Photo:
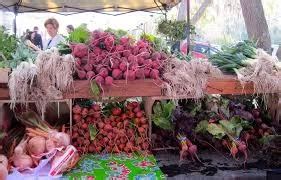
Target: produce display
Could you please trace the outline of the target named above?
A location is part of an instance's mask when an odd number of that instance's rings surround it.
[[[29,49],[27,45],[24,44],[24,42],[20,42],[14,35],[11,35],[6,32],[4,28],[0,27],[0,68],[16,68],[21,62],[26,61],[32,60],[33,62],[36,58],[36,54],[37,55],[33,50]]]
[[[189,96],[198,99],[203,97],[205,93],[204,94],[204,89],[205,89],[208,81],[208,77],[220,77],[222,74],[220,70],[212,65],[211,63],[206,60],[200,59],[193,59],[189,61],[182,61],[176,58],[168,60],[163,69],[163,73],[162,77],[165,82],[164,85],[165,95],[174,98],[185,97]]]
[[[6,147],[9,161],[9,170],[15,171],[19,173],[29,171],[32,173],[35,168],[42,168],[46,166],[46,162],[49,162],[51,166],[49,173],[50,176],[54,176],[62,173],[74,167],[78,160],[79,160],[79,156],[74,147],[70,145],[70,136],[65,131],[64,126],[61,131],[51,127],[46,121],[42,121],[40,117],[36,113],[32,111],[27,111],[25,112],[17,113],[16,117],[25,129],[24,135],[16,136],[14,131],[13,136],[16,138],[10,141],[8,136],[5,137],[3,143]],[[73,153],[69,153],[70,149]],[[66,153],[69,155],[66,158]]]
[[[81,154],[90,153],[106,153],[135,152],[148,151],[150,147],[148,139],[148,121],[143,110],[138,102],[127,102],[125,106],[121,106],[109,104],[103,108],[97,104],[93,104],[89,107],[82,107],[77,104],[72,108],[74,122],[72,136],[72,143],[78,150]]]
[[[55,176],[63,173],[73,179],[82,177],[86,172],[89,180],[98,174],[101,177],[122,178],[126,177],[143,178],[163,178],[163,174],[156,165],[150,150],[176,147],[179,151],[181,163],[184,159],[201,162],[200,154],[204,149],[213,150],[224,155],[229,154],[236,160],[242,156],[244,164],[248,159],[251,152],[266,146],[274,153],[278,147],[278,141],[273,141],[279,136],[270,119],[264,110],[264,105],[259,98],[247,97],[240,99],[218,96],[206,96],[205,91],[209,77],[222,77],[222,73],[235,73],[242,86],[246,83],[253,82],[256,93],[264,95],[261,99],[266,100],[265,92],[281,92],[281,66],[279,61],[262,50],[255,48],[254,44],[248,41],[241,42],[232,47],[226,47],[220,52],[207,59],[197,59],[187,56],[170,55],[165,45],[159,37],[143,33],[137,41],[125,31],[112,29],[89,31],[85,25],[81,25],[70,33],[67,44],[60,44],[58,48],[52,48],[35,54],[13,36],[8,35],[4,30],[0,29],[0,67],[13,67],[9,79],[10,110],[7,104],[1,105],[0,138],[1,143],[0,152],[0,180],[7,178],[8,172],[23,174],[27,172],[36,174],[38,169],[48,168],[48,176]],[[159,93],[172,99],[165,101],[157,101],[152,108],[153,115],[146,117],[143,105],[147,108],[147,104],[140,101],[126,100],[122,102],[113,102],[119,97],[108,97],[108,103],[102,102],[105,98],[99,93],[103,86],[115,86],[114,81],[119,80],[125,82],[146,79],[160,80]],[[98,103],[92,100],[76,99],[68,117],[64,119],[60,117],[60,105],[52,106],[52,111],[57,108],[56,118],[45,119],[47,106],[54,100],[62,100],[67,92],[77,92],[73,85],[74,80],[84,80],[90,83],[90,90]],[[174,26],[172,21],[163,21],[158,25],[163,34],[169,35],[174,41],[183,36],[187,25],[183,22],[178,22],[179,27],[161,28],[165,26]],[[193,98],[195,102],[187,100],[181,101],[175,100],[188,97]],[[74,122],[62,125],[68,118],[72,118]],[[151,141],[148,134],[152,131]],[[175,28],[179,28],[181,32],[176,32]],[[52,116],[46,117],[53,117],[56,112],[51,112]],[[150,125],[149,117],[152,122],[152,130]],[[34,101],[30,105],[28,101]],[[79,158],[83,157],[78,164]],[[275,142],[275,146],[270,144]]]
[[[62,93],[70,89],[73,82],[74,58],[70,55],[66,55],[60,56],[57,49],[52,49],[44,51],[40,52],[37,57],[35,63],[31,61],[27,62],[23,62],[18,65],[16,69],[13,70],[10,76],[8,84],[9,88],[9,92],[11,100],[11,107],[14,109],[16,102],[25,102],[31,100],[35,101],[38,112],[44,113],[47,104],[52,100],[63,99]]]
[[[270,91],[279,92],[281,89],[281,62],[275,57],[273,57],[265,52],[264,50],[258,48],[257,52],[257,56],[250,65],[240,69],[236,70],[237,77],[243,85],[246,82],[253,82],[255,89],[256,92],[260,94],[265,93]]]
[[[4,66],[7,61],[12,59],[12,55],[15,51],[17,46],[17,40],[15,36],[13,35],[9,35],[6,31],[4,27],[0,26],[0,67],[6,67]]]
[[[243,41],[231,47],[223,47],[222,51],[220,51],[210,57],[209,58],[210,61],[221,70],[225,73],[227,73],[231,74],[235,73],[235,69],[239,69],[243,67],[245,67],[250,64],[253,59],[255,59],[257,50],[253,43],[249,41]]]
[[[104,85],[112,85],[114,80],[118,80],[123,79],[131,81],[131,80],[148,78],[159,79],[162,64],[166,60],[167,56],[165,53],[158,52],[154,50],[148,41],[144,40],[140,40],[134,43],[132,38],[127,37],[122,37],[119,39],[113,34],[109,32],[97,31],[92,31],[88,44],[79,43],[71,45],[72,53],[75,59],[77,75],[78,79],[94,79],[99,84]]]
[[[197,158],[197,145],[200,149],[205,147],[217,149],[219,151],[229,150],[229,151],[235,160],[239,154],[243,155],[246,163],[248,156],[248,152],[252,150],[254,151],[263,146],[263,143],[274,137],[278,137],[274,128],[269,125],[270,121],[269,119],[262,110],[263,109],[253,107],[251,99],[248,102],[234,99],[228,99],[219,97],[210,97],[199,103],[187,103],[169,110],[166,109],[166,114],[170,114],[168,119],[164,115],[160,124],[157,116],[159,104],[155,104],[154,109],[153,121],[156,126],[166,131],[166,133],[153,134],[152,144],[160,146],[164,144],[168,147],[172,145],[171,142],[176,141],[180,144],[180,160],[189,155],[193,160]],[[169,131],[173,131],[174,136],[166,136],[166,138],[160,138],[165,134],[169,134]],[[166,103],[162,102],[162,107],[169,106],[170,102]],[[170,144],[165,143],[169,140]],[[160,132],[158,129],[155,133]]]

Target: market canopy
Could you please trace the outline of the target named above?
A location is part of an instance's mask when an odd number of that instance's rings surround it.
[[[78,0],[19,0],[0,0],[0,8],[17,13],[34,12],[48,12],[59,13],[59,14],[68,12],[70,14],[75,13],[92,12],[103,13],[115,11],[122,13],[132,12],[137,11],[152,11],[169,9],[178,4],[181,0]]]

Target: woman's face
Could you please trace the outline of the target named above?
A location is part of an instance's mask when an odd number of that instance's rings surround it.
[[[35,36],[35,32],[34,31],[31,35],[31,40],[34,40]]]
[[[67,27],[67,32],[70,33],[73,31]]]
[[[48,33],[51,37],[55,37],[57,35],[58,29],[57,29],[51,24],[47,24],[46,27]]]

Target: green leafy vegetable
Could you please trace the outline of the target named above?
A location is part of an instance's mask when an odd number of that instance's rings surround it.
[[[90,139],[91,141],[95,140],[95,138],[98,133],[97,129],[96,129],[92,124],[88,126],[90,134]]]
[[[221,139],[226,135],[232,138],[239,138],[241,133],[243,129],[249,128],[251,127],[249,123],[249,122],[243,120],[239,117],[236,116],[229,120],[220,120],[218,124],[216,123],[210,123],[206,120],[200,121],[197,125],[195,129],[196,132],[203,133],[209,132],[211,134],[216,138],[219,139]]]
[[[105,30],[105,32],[109,32],[115,35],[116,39],[116,41],[119,41],[119,39],[125,36],[128,36],[128,32],[124,30],[120,29],[114,30],[116,29],[108,28],[109,29]]]
[[[78,27],[74,29],[74,31],[70,33],[69,37],[69,41],[73,43],[87,43],[89,41],[90,35],[90,31],[88,30],[86,25],[83,24]]]
[[[221,98],[220,100],[220,104],[219,109],[221,113],[223,113],[228,119],[230,117],[229,104],[229,100],[225,98]]]
[[[155,50],[160,51],[168,52],[168,48],[166,42],[166,41],[151,34],[143,33],[140,37],[140,39],[143,39],[149,42]]]
[[[95,81],[91,81],[90,85],[90,89],[92,94],[94,97],[98,97],[100,94],[100,88],[96,82]]]
[[[218,122],[220,123],[220,124],[227,133],[233,137],[239,137],[240,134],[243,129],[243,128],[240,123],[234,123],[233,121],[223,120],[222,120]]]
[[[63,43],[59,43],[61,44],[58,44],[58,49],[61,55],[62,54],[71,54],[72,52],[71,47],[70,49],[69,45]]]
[[[37,53],[31,49],[26,45],[22,42],[21,41],[18,45],[17,49],[16,49],[15,53],[12,54],[12,60],[11,60],[7,62],[8,66],[12,68],[16,68],[20,63],[24,61],[29,61],[30,59],[33,63],[34,62],[37,56]]]
[[[17,48],[17,44],[18,40],[17,39],[14,35],[10,35],[6,32],[4,27],[0,26],[0,67],[7,67],[7,65],[5,61],[13,59],[12,58],[12,53],[15,52],[16,48]]]
[[[154,114],[152,116],[152,121],[153,121],[155,125],[163,129],[168,130],[172,130],[173,128],[172,121],[171,123],[172,113],[175,108],[175,104],[171,101],[167,103],[162,102],[158,102],[153,106],[153,110]]]
[[[220,124],[210,123],[207,128],[207,131],[211,134],[216,138],[218,139],[222,139],[226,134],[224,129],[223,128]]]
[[[169,38],[173,42],[185,39],[188,25],[186,21],[169,20],[163,19],[158,23],[157,32]],[[191,25],[189,27],[190,34],[195,34],[195,27]]]
[[[208,132],[207,130],[209,123],[207,120],[202,120],[204,121],[200,121],[197,125],[195,129],[195,132],[199,133],[203,133],[204,134]]]
[[[256,48],[253,42],[248,41],[239,42],[239,43],[231,47],[223,47],[221,51],[209,57],[213,65],[214,65],[221,69],[223,72],[228,73],[235,73],[235,69],[239,69],[248,65],[250,61],[245,61],[248,59],[250,60],[255,59],[256,53]]]

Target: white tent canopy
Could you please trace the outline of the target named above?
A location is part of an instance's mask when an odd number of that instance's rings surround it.
[[[0,0],[0,8],[3,9],[18,13],[31,12],[55,12],[53,13],[67,12],[71,13],[76,12],[76,13],[83,12],[101,12],[99,13],[106,12],[117,11],[121,12],[142,11],[155,11],[160,9],[158,8],[165,9],[169,9],[174,6],[178,4],[181,0],[78,0],[19,0]]]

